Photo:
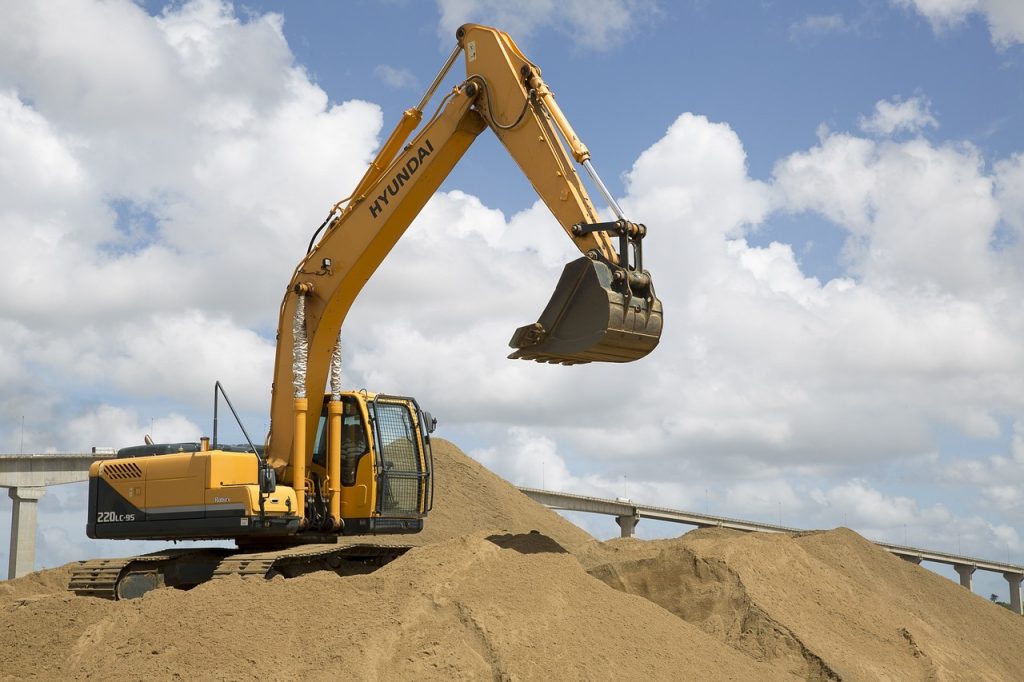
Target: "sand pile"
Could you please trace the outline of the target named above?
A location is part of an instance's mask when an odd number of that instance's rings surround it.
[[[752,534],[710,529],[692,532],[678,539],[657,542],[615,541],[588,548],[580,558],[592,574],[620,591],[643,596],[758,660],[811,680],[942,679],[1024,679],[1024,619],[967,591],[954,582],[899,559],[846,529],[796,535]]]
[[[461,452],[453,443],[435,437],[432,442],[436,480],[434,507],[427,519],[424,531],[416,536],[402,536],[399,541],[408,544],[429,544],[444,539],[459,537],[478,531],[509,533],[525,533],[536,529],[570,550],[594,541],[593,537],[558,514],[532,501],[513,486]]]
[[[564,553],[523,554],[515,549],[502,549],[479,535],[417,549],[373,574],[343,578],[322,572],[290,580],[222,579],[186,592],[159,589],[135,601],[113,602],[53,595],[6,604],[0,617],[4,641],[10,644],[0,654],[0,671],[42,679],[324,679],[341,675],[357,680],[404,679],[677,679],[682,675],[698,679],[787,679],[648,601],[613,590],[587,574],[571,555]]]
[[[540,507],[444,441],[436,441],[437,499],[425,533],[411,538],[420,546],[375,573],[342,577],[324,572],[291,579],[219,579],[186,592],[164,588],[133,601],[115,602],[73,596],[63,590],[69,570],[46,571],[0,585],[0,679],[323,679],[344,676],[357,680],[539,679],[712,680],[1024,679],[1024,665],[1014,662],[1024,641],[1024,620],[925,570],[895,558],[847,530],[791,536],[698,531],[674,540],[597,542],[558,515]]]

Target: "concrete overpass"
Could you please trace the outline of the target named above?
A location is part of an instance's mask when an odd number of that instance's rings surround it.
[[[797,533],[808,530],[783,526],[640,504],[624,498],[607,499],[521,487],[521,491],[535,501],[552,509],[601,514],[613,516],[620,528],[622,538],[632,536],[636,525],[642,518],[702,527],[720,527],[749,532]],[[881,542],[874,543],[899,557],[916,564],[926,561],[953,566],[959,577],[961,586],[972,589],[972,575],[978,569],[1002,574],[1009,586],[1011,608],[1015,613],[1024,615],[1022,609],[1021,586],[1024,581],[1024,566],[961,555]]]
[[[32,571],[34,566],[38,502],[45,492],[47,486],[87,481],[90,464],[97,459],[110,458],[110,454],[91,454],[56,454],[0,455],[0,487],[8,488],[8,493],[13,502],[8,573],[8,579],[24,575]]]

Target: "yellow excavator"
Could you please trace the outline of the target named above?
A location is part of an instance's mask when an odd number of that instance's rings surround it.
[[[95,462],[90,469],[87,533],[91,538],[171,540],[230,539],[237,548],[175,549],[135,557],[84,561],[73,571],[69,588],[78,594],[129,599],[160,586],[190,587],[218,575],[294,575],[325,568],[339,570],[354,563],[386,563],[409,548],[382,539],[370,543],[350,541],[349,536],[382,536],[419,532],[434,500],[430,436],[436,422],[413,398],[342,390],[340,332],[345,316],[360,290],[479,134],[491,128],[583,256],[566,265],[550,300],[537,321],[514,331],[509,358],[568,365],[592,362],[631,362],[655,349],[662,331],[662,307],[641,257],[646,227],[627,220],[591,164],[589,152],[573,131],[536,66],[523,55],[506,32],[469,23],[456,31],[457,45],[418,105],[406,111],[351,195],[334,206],[313,237],[288,286],[280,311],[269,435],[264,445],[255,446],[239,420],[246,444],[232,447],[217,442],[220,398],[239,419],[219,382],[214,387],[213,437],[189,443],[147,444],[120,449],[116,458]],[[432,117],[421,126],[424,109],[461,53],[467,76],[442,99]],[[584,168],[611,208],[615,219],[602,221],[581,182],[574,161]]]

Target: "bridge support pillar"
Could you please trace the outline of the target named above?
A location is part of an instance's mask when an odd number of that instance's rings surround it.
[[[954,569],[959,576],[961,586],[966,587],[968,590],[972,590],[972,576],[976,569],[974,565],[961,564],[954,565]]]
[[[37,525],[37,513],[38,501],[46,490],[42,487],[11,487],[8,492],[13,502],[9,559],[8,579],[16,578],[31,572],[34,566]]]
[[[639,515],[635,513],[631,515],[616,516],[615,519],[621,530],[620,537],[627,538],[633,536],[636,524],[639,522]]]
[[[1007,580],[1009,585],[1010,601],[1011,610],[1018,615],[1024,615],[1024,611],[1022,611],[1021,586],[1024,579],[1024,574],[1014,573],[1003,573],[1003,577]]]

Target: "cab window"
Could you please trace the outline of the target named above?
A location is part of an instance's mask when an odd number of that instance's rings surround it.
[[[358,403],[352,398],[343,396],[342,428],[341,439],[341,482],[343,486],[355,485],[358,463],[369,451],[367,432],[359,410]],[[327,468],[328,417],[326,401],[319,419],[313,457],[313,462],[322,467]]]

